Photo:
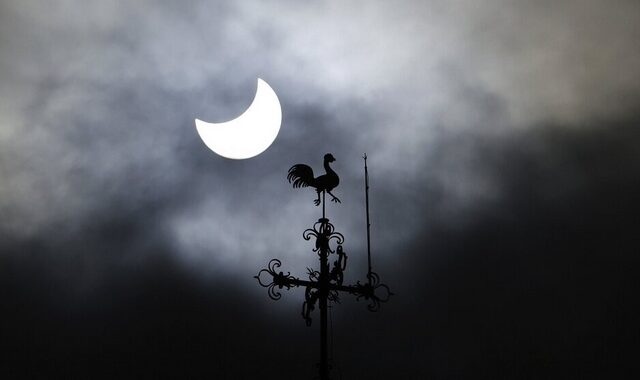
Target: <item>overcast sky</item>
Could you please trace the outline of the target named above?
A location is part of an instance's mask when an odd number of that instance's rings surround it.
[[[347,283],[365,278],[366,260],[362,153],[369,155],[374,268],[397,295],[375,315],[347,296],[333,310],[334,376],[348,378],[601,378],[633,370],[631,348],[640,338],[631,310],[637,305],[637,216],[640,209],[640,129],[640,3],[634,0],[518,1],[184,1],[4,1],[0,2],[0,290],[2,300],[0,343],[10,362],[0,370],[13,377],[113,377],[311,378],[318,355],[317,324],[308,329],[299,315],[304,291],[292,290],[274,303],[252,278],[272,257],[283,260],[283,269],[301,277],[318,261],[302,234],[320,215],[311,189],[292,189],[285,179],[289,166],[304,162],[322,174],[322,156],[330,151],[341,182],[335,193],[343,203],[327,205],[328,216],[346,239]],[[277,139],[265,153],[248,160],[228,160],[209,151],[196,134],[194,118],[220,123],[240,115],[252,101],[258,77],[269,83],[280,99],[284,119]]]

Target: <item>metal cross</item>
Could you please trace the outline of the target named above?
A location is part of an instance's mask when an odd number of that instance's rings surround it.
[[[288,272],[278,271],[282,263],[277,259],[273,259],[268,263],[267,268],[260,270],[255,277],[261,286],[266,287],[270,299],[277,300],[281,298],[280,290],[284,288],[305,287],[305,299],[302,309],[302,316],[309,327],[312,322],[311,314],[318,304],[320,311],[320,356],[319,371],[321,380],[329,379],[329,371],[327,337],[327,310],[328,302],[339,302],[339,292],[345,292],[356,296],[357,300],[364,299],[369,302],[368,309],[375,312],[380,309],[380,304],[387,301],[393,294],[387,285],[381,283],[378,275],[371,270],[370,249],[368,251],[368,265],[367,282],[363,284],[358,281],[352,285],[344,285],[343,280],[348,258],[343,248],[344,236],[336,231],[325,215],[324,200],[326,191],[322,191],[323,215],[313,226],[303,232],[303,238],[308,241],[315,238],[315,247],[313,251],[319,256],[320,271],[307,268],[308,280],[303,280],[293,276]],[[365,182],[367,209],[367,238],[369,247],[368,179],[365,154]],[[331,268],[329,264],[330,255],[336,255]],[[335,249],[331,249],[331,244],[335,244]]]

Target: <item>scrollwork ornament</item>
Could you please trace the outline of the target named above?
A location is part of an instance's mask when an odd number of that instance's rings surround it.
[[[291,288],[291,280],[296,280],[296,278],[290,275],[290,271],[285,274],[281,271],[277,273],[277,268],[281,267],[281,261],[277,259],[273,259],[268,262],[267,268],[261,269],[255,277],[261,286],[267,288],[268,296],[273,300],[279,300],[282,296],[279,290],[286,286],[287,290]],[[271,278],[264,280],[262,274],[270,274]]]

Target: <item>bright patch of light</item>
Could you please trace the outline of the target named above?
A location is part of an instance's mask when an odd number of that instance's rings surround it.
[[[246,111],[235,119],[222,123],[208,123],[198,119],[195,120],[197,131],[207,147],[219,155],[231,159],[247,159],[258,155],[265,151],[274,141],[280,129],[282,116],[280,103],[277,96],[271,87],[263,79],[258,79],[256,94],[252,103]]]

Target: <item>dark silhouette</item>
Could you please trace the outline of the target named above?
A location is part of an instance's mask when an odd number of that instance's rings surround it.
[[[339,177],[328,164],[336,160],[330,152],[324,156],[324,167],[326,174],[314,178],[313,170],[310,166],[303,164],[296,164],[289,169],[287,177],[289,183],[293,183],[293,188],[306,187],[315,187],[318,196],[314,203],[317,207],[321,204],[320,194],[325,191],[332,196],[332,201],[334,202],[341,203],[339,199],[330,192],[339,185]]]
[[[320,258],[320,270],[307,268],[308,281],[279,270],[282,263],[277,258],[269,261],[267,268],[261,269],[255,277],[262,287],[266,287],[270,299],[277,300],[281,298],[280,290],[284,288],[305,287],[305,300],[302,306],[302,316],[309,327],[312,322],[311,313],[318,307],[320,311],[320,353],[319,372],[321,380],[329,380],[330,360],[328,353],[328,333],[327,314],[329,302],[340,303],[340,292],[354,295],[357,300],[363,299],[369,302],[368,308],[371,312],[379,310],[381,303],[387,302],[393,294],[387,285],[380,282],[379,276],[371,270],[370,247],[368,251],[368,262],[367,283],[357,282],[351,285],[342,284],[347,264],[347,255],[343,248],[344,236],[336,231],[325,215],[325,202],[322,196],[323,209],[322,216],[313,226],[303,232],[303,238],[308,241],[315,237],[315,246],[313,250]],[[330,154],[325,154],[324,159],[325,174],[314,179],[312,168],[306,165],[300,164],[292,166],[289,170],[287,178],[294,188],[314,186],[318,194],[318,199],[313,202],[318,206],[321,202],[320,194],[326,192],[333,197],[332,201],[340,203],[339,199],[329,192],[339,184],[339,177],[328,165],[336,159]],[[368,175],[365,156],[365,184],[367,215],[367,241],[369,246]],[[330,257],[333,253],[336,257],[330,270]],[[338,245],[333,249],[330,243]]]

